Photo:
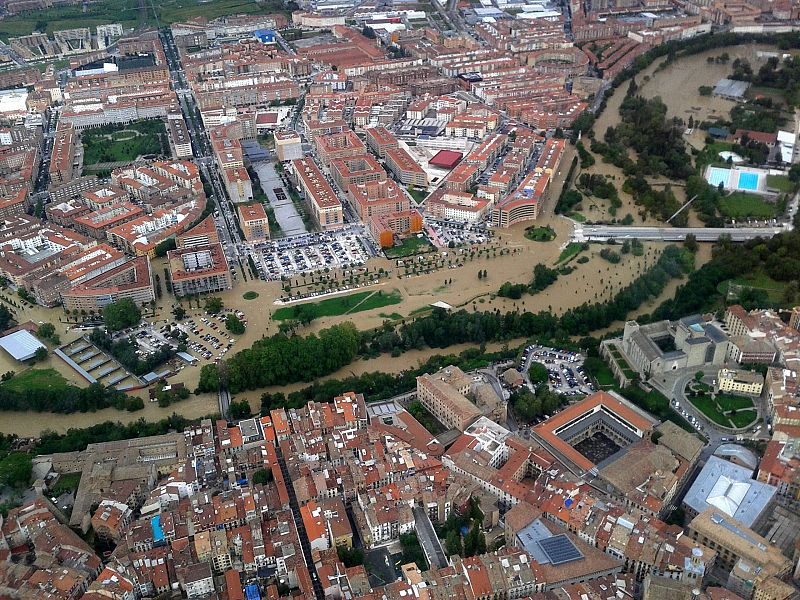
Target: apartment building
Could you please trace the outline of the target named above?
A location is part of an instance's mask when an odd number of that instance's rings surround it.
[[[107,206],[75,218],[72,223],[75,230],[94,239],[103,240],[107,239],[107,231],[144,215],[144,211],[141,207],[128,202],[124,202]]]
[[[364,153],[363,155],[352,158],[346,158],[336,159],[331,162],[331,171],[334,180],[341,190],[347,193],[352,185],[360,185],[382,181],[386,180],[386,173],[377,161],[372,157]]]
[[[222,178],[228,194],[232,202],[236,204],[252,202],[253,198],[252,182],[247,171],[244,167],[233,167],[222,170]]]
[[[219,243],[219,237],[216,223],[212,215],[209,215],[199,223],[184,233],[176,236],[176,248],[190,248],[196,246],[207,246],[214,245]]]
[[[401,148],[387,147],[384,151],[385,159],[387,167],[403,185],[411,185],[426,188],[428,185],[428,177],[426,172],[408,152]]]
[[[466,396],[470,391],[472,381],[460,368],[453,366],[449,366],[433,374],[427,374],[417,377],[417,398],[426,409],[441,423],[448,429],[457,429],[462,432],[474,421],[483,415],[480,410]]]
[[[277,157],[280,162],[302,159],[303,155],[302,145],[300,136],[294,132],[290,131],[277,131],[274,135],[275,150]]]
[[[380,158],[384,158],[386,148],[398,148],[398,140],[389,130],[382,126],[370,127],[364,130],[368,148],[376,155]]]
[[[141,307],[155,300],[155,295],[149,258],[145,256],[140,256],[123,263],[85,280],[61,293],[61,300],[66,310],[98,310],[110,303],[125,299],[130,299]]]
[[[292,160],[290,164],[290,172],[298,188],[303,194],[313,217],[322,230],[328,230],[341,227],[344,223],[341,203],[336,194],[312,160],[305,158]]]
[[[786,441],[773,440],[769,442],[759,465],[757,473],[757,480],[776,487],[777,489],[778,502],[795,510],[800,500],[800,442],[794,438]]]
[[[426,210],[432,217],[442,220],[452,220],[467,223],[474,223],[482,221],[486,216],[491,207],[491,203],[487,199],[478,197],[466,192],[458,192],[440,188],[426,199]]]
[[[167,127],[171,150],[174,158],[179,159],[191,159],[193,155],[190,134],[181,114],[169,114],[167,118]]]
[[[371,236],[383,248],[392,247],[395,237],[406,237],[419,233],[423,230],[424,222],[422,215],[415,209],[406,209],[384,214],[376,214],[368,218],[367,225]]]
[[[759,372],[730,369],[722,369],[718,372],[716,388],[716,392],[742,394],[755,397],[760,396],[764,386],[764,378]]]
[[[156,246],[166,239],[181,233],[200,217],[205,206],[204,197],[202,201],[192,200],[186,203],[171,208],[154,210],[151,215],[145,215],[113,228],[107,231],[108,240],[117,247],[134,256],[147,256],[154,257]]]
[[[175,296],[186,296],[227,290],[232,288],[232,278],[224,252],[220,244],[201,246],[172,250],[167,253],[171,279]]]
[[[0,200],[0,217],[4,218],[14,215],[24,214],[28,207],[28,202],[29,196],[27,188],[21,188],[15,192],[1,199]]]
[[[341,133],[325,136],[321,136],[314,139],[318,155],[320,160],[325,167],[330,167],[333,160],[341,159],[349,159],[361,156],[366,156],[367,150],[364,144],[353,131],[348,130]]]
[[[76,173],[75,164],[75,155],[78,137],[73,127],[60,127],[54,135],[53,144],[49,174],[51,185],[57,185],[67,183],[73,179]]]
[[[269,225],[267,215],[263,205],[259,203],[242,205],[236,207],[239,215],[240,222],[245,239],[252,242],[268,240],[270,238]]]

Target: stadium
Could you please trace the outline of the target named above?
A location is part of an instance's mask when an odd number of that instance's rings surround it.
[[[600,391],[571,406],[534,428],[534,434],[546,444],[564,462],[573,464],[583,471],[597,473],[597,468],[617,457],[623,449],[641,440],[657,425],[655,421],[619,396]]]

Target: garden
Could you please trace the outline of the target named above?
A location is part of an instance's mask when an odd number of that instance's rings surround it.
[[[84,153],[83,163],[85,167],[104,163],[129,162],[146,155],[170,156],[169,144],[167,140],[165,127],[163,122],[159,120],[139,121],[123,125],[107,125],[102,127],[87,129],[82,132],[81,137]]]
[[[711,421],[723,427],[738,429],[746,428],[756,422],[757,414],[753,400],[747,397],[730,394],[714,392],[712,387],[696,378],[687,385],[685,392],[687,398],[692,405]]]

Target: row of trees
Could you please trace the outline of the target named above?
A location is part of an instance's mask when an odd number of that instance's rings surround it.
[[[18,391],[5,385],[0,385],[0,411],[27,411],[60,413],[91,412],[111,407],[121,410],[135,411],[144,408],[141,398],[131,397],[111,388],[107,388],[97,382],[85,388],[81,388],[70,385],[54,387],[36,387],[22,391]]]
[[[216,391],[221,383],[225,383],[232,393],[274,385],[283,385],[299,381],[311,381],[335,371],[352,362],[358,354],[360,342],[360,334],[350,322],[319,331],[319,335],[286,337],[283,333],[256,341],[251,348],[240,351],[220,366],[207,364],[202,368],[198,387],[200,391]]]

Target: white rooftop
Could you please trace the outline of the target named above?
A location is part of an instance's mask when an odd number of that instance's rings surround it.
[[[0,338],[0,346],[17,361],[24,361],[32,359],[37,349],[46,347],[29,332],[23,329]]]

